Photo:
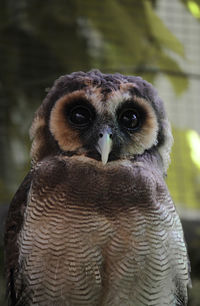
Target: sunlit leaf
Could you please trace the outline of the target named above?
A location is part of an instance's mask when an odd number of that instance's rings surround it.
[[[192,15],[199,20],[200,20],[200,0],[181,0],[181,1]]]
[[[171,164],[168,171],[167,183],[171,194],[176,204],[180,204],[184,207],[196,209],[200,207],[200,170],[198,166],[194,162],[191,153],[191,147],[188,141],[188,136],[189,130],[182,130],[175,128],[173,129],[174,143],[172,149],[171,160]]]
[[[188,1],[187,5],[193,16],[197,18],[200,18],[200,8],[198,4],[194,1]]]
[[[191,158],[195,164],[200,170],[200,137],[198,133],[194,130],[189,130],[186,135],[190,148],[190,154]]]

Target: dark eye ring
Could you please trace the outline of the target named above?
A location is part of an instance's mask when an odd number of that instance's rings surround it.
[[[127,129],[127,130],[131,132],[137,130],[140,126],[141,122],[139,112],[135,109],[124,109],[119,115],[118,119],[119,123],[122,127]]]
[[[93,115],[91,111],[87,106],[77,105],[71,109],[69,115],[69,119],[71,124],[77,127],[82,128],[86,127],[90,125],[93,119]]]

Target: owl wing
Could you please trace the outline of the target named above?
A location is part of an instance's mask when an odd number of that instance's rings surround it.
[[[168,257],[171,262],[173,280],[175,288],[175,292],[174,290],[176,301],[176,305],[187,305],[188,301],[188,290],[191,286],[190,270],[190,263],[187,251],[186,244],[183,231],[182,224],[178,214],[177,214],[174,203],[169,194],[167,197],[168,199],[161,202],[163,207],[168,208],[166,211],[166,217],[165,222],[163,218],[163,224],[166,229],[168,228],[168,236],[169,241],[166,241],[169,249]],[[169,216],[173,217],[173,224],[171,223],[172,219]]]
[[[174,292],[176,300],[176,305],[187,305],[188,301],[188,289],[191,285],[190,272],[190,262],[188,256],[182,225],[180,218],[176,210],[175,205],[171,197],[165,182],[162,186],[160,178],[156,185],[160,191],[160,193],[158,196],[158,202],[162,211],[164,207],[165,213],[161,216],[162,220],[162,225],[168,235],[168,238],[165,243],[165,246],[167,246],[168,259],[171,263],[171,275],[173,280],[174,286]],[[165,266],[161,258],[160,259],[161,266]]]
[[[22,183],[16,193],[11,202],[9,209],[5,226],[4,245],[5,243],[5,266],[7,281],[7,286],[8,294],[15,305],[15,290],[14,286],[15,278],[15,274],[18,268],[18,259],[19,251],[17,243],[18,236],[22,226],[23,222],[24,214],[27,203],[27,199],[31,184],[33,174],[31,170],[24,179]]]

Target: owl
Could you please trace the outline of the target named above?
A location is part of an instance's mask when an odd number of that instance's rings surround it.
[[[76,72],[60,77],[54,84],[36,113],[30,132],[32,140],[31,155],[32,159],[31,168],[12,200],[7,217],[5,235],[6,270],[9,301],[10,305],[80,306],[84,305],[97,306],[142,306],[187,305],[187,289],[190,283],[188,258],[181,223],[164,180],[169,161],[169,156],[172,143],[172,134],[162,101],[151,84],[139,77],[117,74],[104,74],[96,69],[86,73]]]

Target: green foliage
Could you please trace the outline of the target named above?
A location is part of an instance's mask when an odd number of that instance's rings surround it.
[[[24,2],[19,0],[12,6],[10,1],[6,2],[1,0],[2,4],[0,27],[1,53],[1,70],[0,75],[3,79],[5,87],[14,90],[21,88],[28,91],[35,86],[49,84],[60,74],[78,70],[87,70],[95,67],[107,71],[119,71],[126,72],[131,65],[133,71],[143,70],[154,67],[156,72],[161,70],[165,73],[169,63],[174,61],[176,72],[181,72],[180,68],[168,51],[171,51],[182,57],[184,56],[183,46],[178,40],[166,27],[154,11],[150,0],[100,0],[70,0],[66,1],[60,0],[56,1],[42,2],[38,0]],[[184,91],[187,78],[178,84],[173,77],[169,77],[177,93]]]
[[[171,83],[176,94],[179,95],[183,93],[188,87],[188,80],[185,74],[183,73],[181,73],[181,69],[178,63],[172,58],[171,58],[165,54],[161,54],[158,60],[159,62],[159,66],[161,70],[162,71],[167,73],[167,76]]]
[[[145,6],[146,16],[148,21],[148,25],[150,28],[152,37],[154,37],[155,41],[159,44],[162,49],[164,47],[178,54],[183,57],[184,55],[184,50],[183,46],[180,42],[169,30],[164,24],[161,20],[152,9],[151,5],[149,1],[144,1]]]
[[[92,62],[94,66],[107,71],[123,70],[123,72],[128,73],[128,67],[132,66],[135,71],[143,71],[156,68],[151,75],[147,74],[146,77],[149,81],[153,81],[156,74],[154,73],[160,71],[166,73],[172,83],[176,93],[182,93],[187,87],[188,81],[183,73],[180,81],[177,80],[177,76],[172,74],[181,74],[181,69],[176,61],[170,56],[168,50],[184,58],[184,50],[182,45],[179,41],[167,28],[153,10],[151,1],[145,0],[138,1],[136,0],[122,0],[124,1],[105,0],[101,1],[101,5],[97,5],[95,1],[87,1],[83,2],[79,1],[78,6],[80,10],[82,18],[85,22],[85,26],[94,30],[90,32],[91,40],[95,30],[97,41],[99,38],[99,52],[93,52]]]
[[[189,131],[185,130],[173,129],[174,143],[172,150],[171,159],[171,164],[168,171],[167,184],[173,199],[176,204],[181,204],[182,208],[193,209],[199,209],[200,205],[200,170],[197,166],[192,159],[191,154],[191,149],[188,141],[187,132]]]

